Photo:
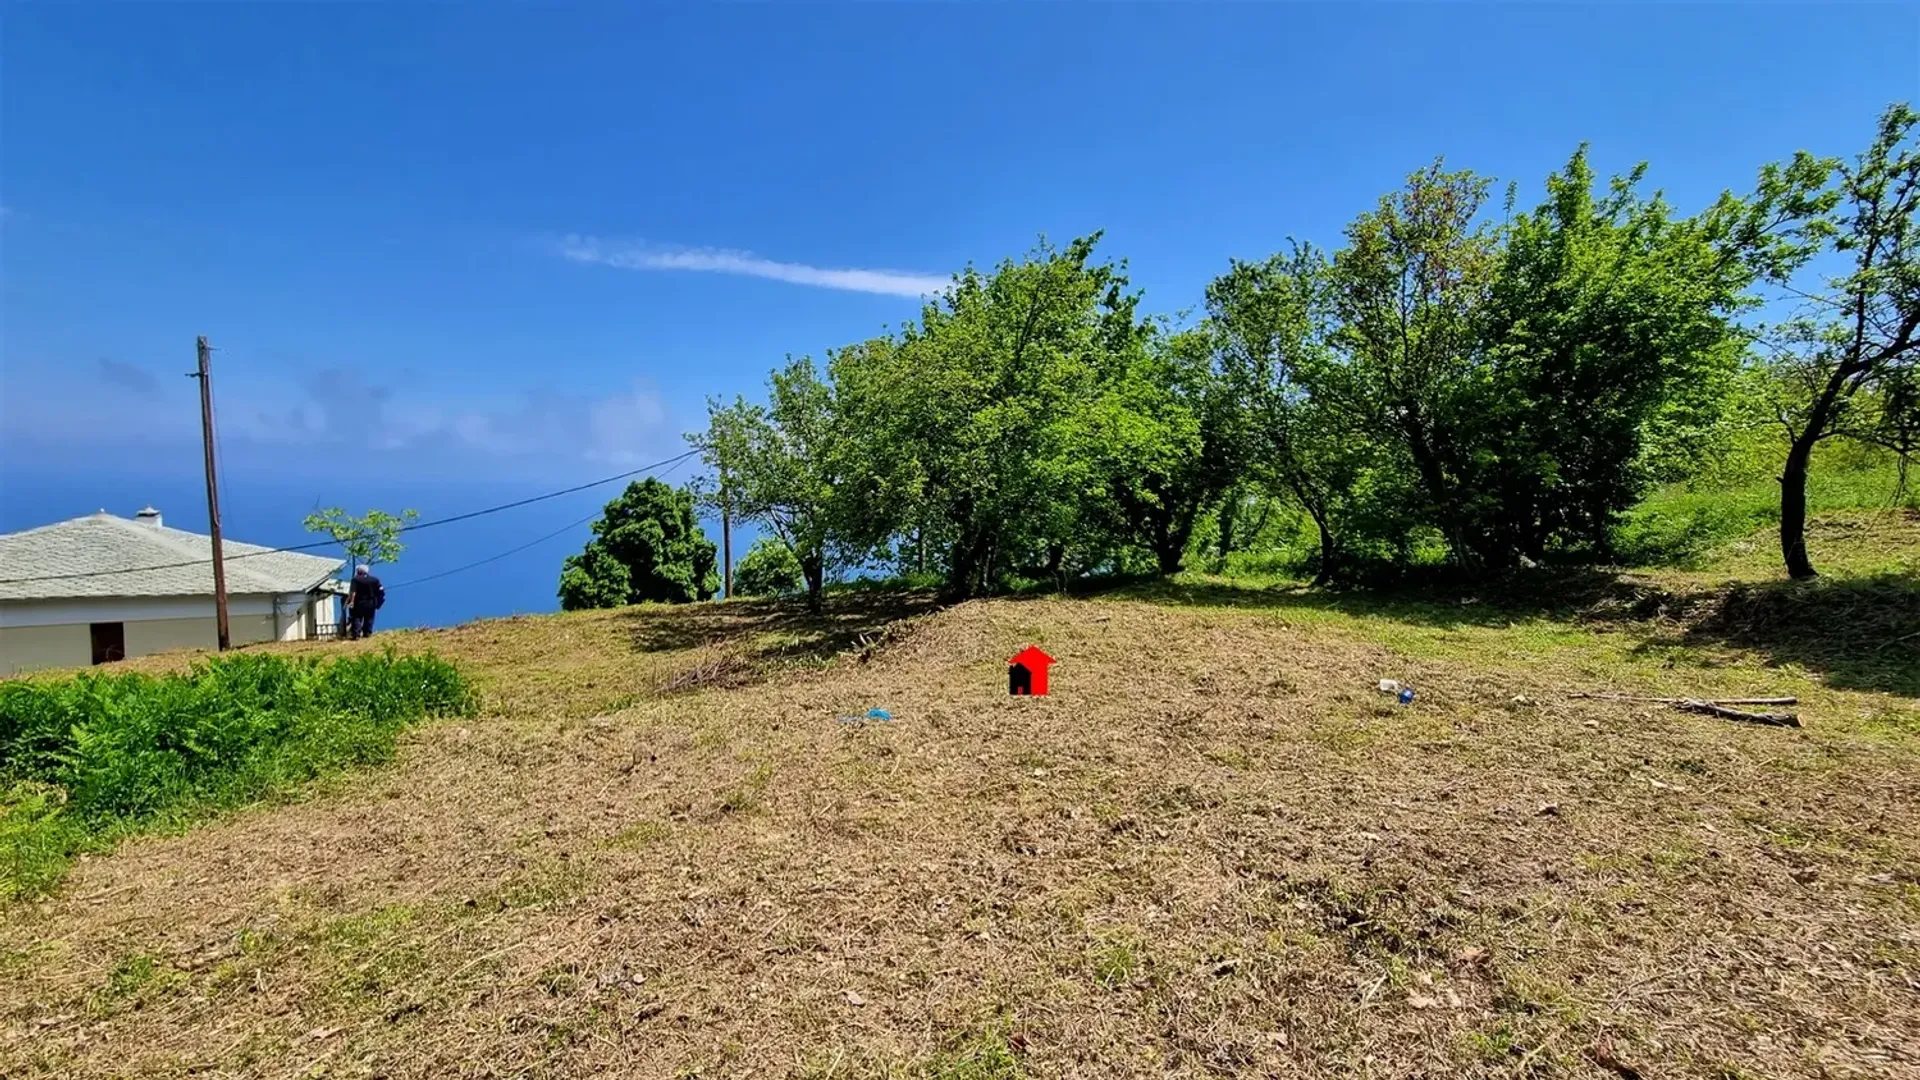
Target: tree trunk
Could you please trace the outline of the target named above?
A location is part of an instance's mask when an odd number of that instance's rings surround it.
[[[1334,533],[1324,520],[1322,515],[1314,513],[1310,508],[1310,513],[1314,518],[1320,539],[1321,555],[1321,565],[1312,584],[1323,585],[1333,581],[1338,568],[1339,558],[1339,547]]]
[[[1218,517],[1218,536],[1217,553],[1222,566],[1234,548],[1234,530],[1240,499],[1239,491],[1232,491],[1222,501]]]
[[[1044,572],[1047,578],[1054,584],[1056,591],[1064,592],[1066,584],[1062,571],[1066,549],[1064,544],[1055,544],[1048,546],[1048,560]]]
[[[991,537],[974,533],[969,529],[963,529],[953,548],[949,570],[947,591],[949,600],[957,602],[970,598],[983,592],[982,580],[990,573],[989,556],[992,548]]]
[[[959,602],[969,598],[969,585],[972,569],[967,553],[968,548],[965,543],[955,545],[948,568],[946,584],[944,590],[946,600],[950,602]]]
[[[1155,530],[1156,537],[1155,548],[1161,576],[1170,576],[1182,570],[1187,546],[1202,503],[1211,497],[1204,495],[1190,502],[1170,499],[1162,492],[1160,500],[1161,508]]]
[[[954,536],[948,561],[945,599],[952,603],[969,599],[978,542],[975,526],[972,521],[973,502],[970,496],[962,495],[953,507],[953,519],[959,528]]]
[[[1170,538],[1164,537],[1156,546],[1156,554],[1160,576],[1171,576],[1180,572],[1183,563],[1184,545],[1173,542]]]
[[[1313,488],[1298,475],[1286,477],[1286,482],[1298,501],[1315,523],[1320,542],[1322,562],[1312,584],[1323,585],[1332,581],[1339,559],[1339,549],[1336,536],[1329,523],[1330,514],[1327,504],[1317,497]],[[1262,525],[1266,519],[1263,514]]]
[[[816,559],[803,561],[802,567],[807,589],[807,605],[810,612],[820,613],[823,609],[824,575],[822,562]]]
[[[724,563],[723,586],[724,598],[730,599],[734,597],[733,574],[733,564],[731,554],[731,522],[730,503],[723,501],[722,506],[723,556]]]
[[[1810,425],[1792,444],[1781,475],[1780,530],[1781,549],[1786,568],[1791,578],[1798,580],[1810,579],[1818,575],[1808,556],[1805,539],[1807,480],[1811,453],[1817,438],[1818,428]]]
[[[1818,576],[1808,557],[1805,544],[1806,490],[1811,454],[1816,444],[1825,436],[1836,405],[1856,372],[1841,364],[1832,374],[1809,410],[1804,427],[1793,440],[1781,474],[1780,534],[1783,559],[1790,577],[1796,580],[1805,580]]]
[[[1164,526],[1159,530],[1155,546],[1160,575],[1171,576],[1180,572],[1183,567],[1185,551],[1192,529],[1193,515],[1179,510],[1168,510]]]
[[[1439,454],[1433,445],[1424,426],[1415,419],[1409,406],[1401,423],[1410,453],[1440,521],[1450,554],[1456,564],[1466,569],[1477,570],[1482,562],[1483,552],[1478,551],[1470,540],[1468,530],[1462,521]]]

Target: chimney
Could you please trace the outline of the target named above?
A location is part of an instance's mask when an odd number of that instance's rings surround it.
[[[162,526],[162,513],[150,505],[148,505],[136,514],[136,520],[153,527],[158,528]]]

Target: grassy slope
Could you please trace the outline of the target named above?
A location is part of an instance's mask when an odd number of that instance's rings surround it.
[[[1627,514],[1615,538],[1625,558],[1634,563],[1665,563],[1697,569],[1716,563],[1724,570],[1738,569],[1742,576],[1766,577],[1783,575],[1778,544],[1779,484],[1771,475],[1716,485],[1673,485],[1657,491]],[[1831,532],[1832,522],[1879,519],[1899,510],[1920,511],[1920,490],[1912,490],[1900,501],[1897,470],[1889,463],[1870,468],[1840,468],[1831,463],[1816,466],[1809,477],[1808,510],[1813,519],[1808,540],[1811,557],[1824,572],[1867,573],[1861,562],[1884,558],[1890,553],[1856,543],[1859,537]]]
[[[388,640],[434,647],[474,671],[487,715],[413,731],[393,767],[178,837],[142,840],[81,866],[56,900],[6,913],[0,936],[0,1075],[553,1075],[876,1076],[1593,1074],[1611,1060],[1652,1076],[1886,1076],[1920,1069],[1920,710],[1905,678],[1920,667],[1920,638],[1896,643],[1870,664],[1798,645],[1790,627],[1571,618],[1557,606],[1338,598],[1196,580],[1100,599],[975,601],[866,638],[901,598],[848,596],[831,626],[759,603],[508,620]],[[1800,695],[1806,730],[1753,727],[1565,694],[1600,688],[1669,693]],[[1001,660],[1031,641],[1060,658],[1048,699],[1008,700]],[[1740,569],[1743,552],[1729,549],[1654,583],[1681,590]],[[1873,519],[1899,558],[1920,535],[1905,519]],[[1398,709],[1372,690],[1382,676],[1417,686],[1416,705]],[[837,723],[876,704],[893,710],[893,724]]]

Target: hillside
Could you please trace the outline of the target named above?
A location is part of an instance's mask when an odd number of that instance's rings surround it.
[[[7,911],[0,932],[0,1074],[11,1076],[939,1076],[1303,1075],[1884,1076],[1920,1073],[1920,652],[1912,573],[1725,588],[1737,551],[1688,573],[1550,583],[1504,597],[1352,598],[1199,579],[1085,598],[981,600],[942,610],[913,594],[839,593],[824,621],[764,601],[520,618],[384,637],[386,645],[439,651],[475,676],[484,715],[412,730],[396,764],[175,836],[139,839],[82,863],[53,899]],[[1772,728],[1571,694],[1797,695],[1804,729]],[[1048,698],[1008,699],[1003,659],[1031,642],[1057,657]],[[1893,561],[1910,557],[1910,521],[1881,515]],[[1381,677],[1417,688],[1406,708],[1376,692]],[[874,706],[892,722],[842,722]]]

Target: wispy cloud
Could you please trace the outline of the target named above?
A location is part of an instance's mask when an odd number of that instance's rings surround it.
[[[110,384],[144,395],[151,395],[159,390],[158,380],[151,372],[133,365],[101,356],[98,360],[98,372],[101,379]]]
[[[949,279],[935,275],[896,270],[853,268],[830,268],[770,260],[748,252],[709,248],[680,249],[610,244],[592,237],[570,235],[560,240],[559,252],[569,260],[634,270],[682,270],[744,275],[819,287],[896,296],[918,297],[936,293],[948,286]]]
[[[364,449],[426,453],[437,451],[469,458],[536,458],[562,464],[578,461],[635,464],[661,457],[660,446],[679,446],[667,407],[656,390],[636,383],[608,396],[592,397],[531,388],[515,396],[484,401],[457,402],[377,383],[359,369],[335,368],[309,373],[299,399],[262,402],[250,412],[229,407],[227,427],[232,433],[260,441],[318,446],[349,445]]]
[[[236,470],[271,471],[298,478],[337,473],[342,462],[389,479],[529,475],[562,479],[635,467],[685,450],[680,427],[659,391],[643,381],[572,393],[544,387],[493,387],[481,396],[427,377],[389,381],[393,372],[348,366],[248,372],[231,369],[221,387],[217,418],[226,465]],[[7,365],[8,393],[0,393],[0,460],[30,462],[35,454],[105,469],[131,458],[146,463],[197,459],[202,431],[191,382],[164,383],[152,370],[102,357],[82,364],[35,357]]]

